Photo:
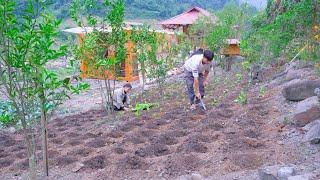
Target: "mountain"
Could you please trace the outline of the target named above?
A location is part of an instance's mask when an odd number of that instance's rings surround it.
[[[267,0],[239,0],[240,3],[247,3],[255,7],[260,10],[263,9],[265,9],[267,5]]]
[[[193,6],[198,6],[207,10],[212,11],[216,11],[224,7],[226,3],[233,1],[238,3],[239,0],[124,0],[126,7],[126,19],[155,19],[159,20],[168,18],[176,15],[180,13]],[[68,19],[69,15],[70,5],[73,0],[47,0],[47,2],[52,2],[50,9],[58,18],[63,19]],[[19,4],[19,9],[23,9],[27,0],[20,0],[16,2]],[[97,9],[94,13],[99,16],[99,15],[104,14],[102,9]],[[101,4],[102,0],[97,1]],[[97,7],[102,7],[100,5]]]

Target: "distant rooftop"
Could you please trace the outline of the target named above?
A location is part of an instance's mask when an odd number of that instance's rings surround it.
[[[190,25],[196,22],[199,17],[206,16],[210,16],[210,13],[207,11],[199,7],[192,7],[183,13],[166,20],[160,22],[160,24],[164,26],[169,25]]]
[[[83,34],[92,33],[94,30],[94,29],[93,27],[74,27],[76,28],[71,28],[63,30],[62,31],[64,32],[76,34]],[[105,28],[96,27],[98,28],[95,28],[95,31],[96,30],[102,32],[110,32],[113,30],[109,27]],[[173,34],[175,33],[170,31],[164,30],[151,30],[149,31],[154,31],[160,33]],[[132,28],[130,27],[125,27],[125,30],[132,30]]]

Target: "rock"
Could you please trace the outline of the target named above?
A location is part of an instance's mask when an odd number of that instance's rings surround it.
[[[303,131],[308,132],[311,128],[317,124],[320,124],[320,119],[316,120],[306,125],[302,128]]]
[[[310,97],[315,96],[314,90],[320,87],[320,82],[319,80],[315,81],[308,80],[306,81],[300,81],[294,84],[288,86],[283,89],[283,95],[287,100],[294,101],[300,101]]]
[[[315,96],[308,98],[298,103],[297,107],[293,115],[293,117],[292,119],[295,125],[302,127],[309,123],[314,121],[320,118],[320,104],[317,97]]]
[[[314,92],[317,96],[318,97],[318,101],[320,101],[320,88],[316,88]]]
[[[16,131],[17,130],[13,127],[11,127],[8,129],[10,133],[15,133]]]
[[[73,172],[77,172],[85,165],[81,163],[76,163],[74,167],[73,167],[71,171]]]
[[[307,175],[298,175],[296,176],[292,176],[288,177],[288,180],[309,180],[309,176]]]
[[[320,142],[320,123],[315,123],[306,134],[306,141],[310,142],[312,144],[319,144]]]
[[[277,174],[279,179],[282,180],[287,180],[288,178],[289,177],[295,174],[295,169],[292,167],[282,167],[278,170]]]
[[[279,166],[266,166],[268,167],[263,167],[263,168],[258,170],[258,172],[260,180],[278,180],[277,175],[277,169],[279,169]]]
[[[196,173],[192,173],[191,175],[191,179],[194,180],[199,180],[203,179],[201,175]]]

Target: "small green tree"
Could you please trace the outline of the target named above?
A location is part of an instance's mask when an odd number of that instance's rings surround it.
[[[55,46],[55,38],[57,37],[60,21],[58,21],[46,11],[47,4],[39,0],[31,0],[27,1],[27,7],[18,17],[14,14],[16,7],[16,3],[8,0],[1,0],[0,3],[0,61],[0,87],[4,87],[4,93],[9,100],[14,111],[14,122],[21,126],[23,130],[26,142],[30,171],[30,179],[36,179],[36,173],[35,150],[34,130],[34,126],[41,118],[41,123],[44,167],[46,176],[48,173],[47,136],[47,118],[50,111],[68,97],[68,91],[77,92],[82,88],[88,87],[80,83],[75,87],[70,84],[70,78],[66,79],[59,79],[55,73],[47,68],[47,63],[65,55],[66,50],[66,46]]]
[[[102,19],[96,17],[92,12],[99,7],[98,2],[87,0],[73,0],[70,12],[72,18],[78,25],[84,29],[88,25],[92,27],[92,31],[86,33],[86,35],[80,48],[75,50],[74,55],[79,59],[88,62],[88,66],[94,66],[104,78],[104,89],[101,93],[107,112],[113,112],[113,106],[112,106],[116,80],[121,72],[121,65],[126,58],[127,54],[126,46],[127,40],[127,35],[124,28],[124,0],[118,0],[113,1],[103,0],[102,8],[107,12]],[[106,52],[109,48],[114,50],[114,56],[112,55],[106,56]],[[113,78],[112,79],[105,73],[107,72],[112,73]]]

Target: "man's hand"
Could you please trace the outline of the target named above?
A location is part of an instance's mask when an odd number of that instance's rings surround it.
[[[204,80],[203,83],[204,86],[207,86],[208,83],[207,80]]]
[[[195,95],[198,99],[201,99],[201,95],[200,92],[196,92]]]
[[[125,111],[129,111],[131,109],[127,107],[124,107],[124,108]]]

